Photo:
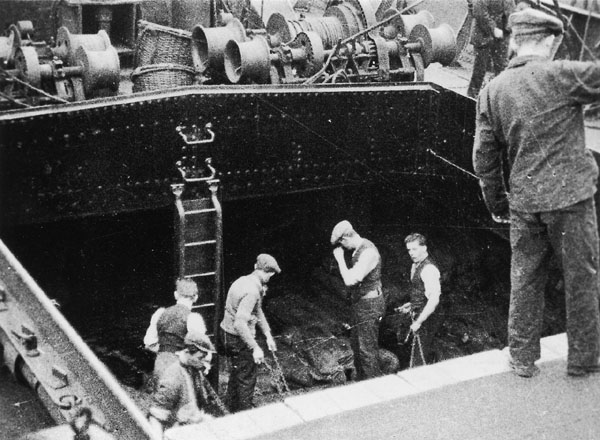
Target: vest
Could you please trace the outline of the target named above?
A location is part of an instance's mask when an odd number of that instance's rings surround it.
[[[422,271],[426,265],[431,264],[437,268],[437,266],[429,256],[416,265],[414,273],[411,278],[411,289],[410,300],[413,312],[418,316],[422,311],[428,300],[425,294],[425,286],[421,276]]]
[[[375,245],[370,241],[364,238],[362,244],[357,248],[352,257],[352,267],[357,263],[362,253],[367,249],[372,249],[377,253],[378,259],[377,265],[372,271],[367,274],[361,282],[351,288],[351,298],[353,303],[357,302],[365,295],[370,292],[377,290],[381,291],[382,287],[381,278],[381,258]]]
[[[187,319],[191,310],[182,304],[176,304],[167,308],[163,313],[159,319],[157,325],[159,352],[175,352],[184,349],[184,339],[187,333]]]

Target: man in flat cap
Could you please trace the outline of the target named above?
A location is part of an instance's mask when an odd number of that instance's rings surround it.
[[[205,386],[205,377],[211,366],[212,357],[216,352],[213,345],[207,335],[202,332],[190,331],[184,338],[184,348],[176,353],[178,361],[169,365],[160,375],[156,388],[152,396],[152,402],[149,412],[149,420],[156,433],[162,437],[163,430],[175,426],[197,423],[212,417],[203,412],[201,408],[207,404],[208,395]]]
[[[262,301],[266,293],[268,282],[273,275],[282,272],[275,258],[268,254],[259,254],[254,265],[254,270],[251,274],[238,278],[231,286],[228,292],[225,306],[224,317],[220,325],[222,332],[223,345],[230,362],[231,368],[227,391],[227,398],[230,411],[235,412],[252,408],[254,406],[253,399],[258,371],[257,364],[264,362],[264,354],[256,339],[256,325],[259,326],[266,338],[267,348],[275,352],[277,348],[262,308]]]
[[[509,25],[512,31],[510,45],[516,55],[503,73],[494,79],[481,91],[478,100],[473,162],[487,207],[496,221],[510,223],[511,261],[511,293],[508,330],[510,363],[515,373],[524,377],[530,377],[540,372],[534,361],[539,360],[545,290],[549,273],[549,261],[554,255],[561,270],[565,288],[568,347],[567,373],[571,376],[585,376],[599,371],[600,332],[598,272],[599,242],[594,198],[598,169],[592,154],[585,147],[583,105],[600,101],[600,62],[551,61],[562,38],[563,23],[555,17],[533,8],[526,8],[509,16]]]
[[[471,36],[471,43],[474,49],[475,55],[472,74],[467,93],[469,97],[476,98],[482,85],[490,63],[495,76],[506,68],[508,53],[508,36],[507,23],[509,15],[515,10],[514,0],[473,0],[473,28]]]
[[[370,241],[360,236],[348,221],[344,220],[337,224],[332,231],[331,243],[334,247],[333,254],[338,264],[341,277],[349,290],[352,307],[351,336],[351,344],[354,355],[354,361],[358,381],[379,376],[382,374],[378,361],[378,349],[379,325],[385,310],[385,301],[382,293],[381,272],[381,257],[375,245]],[[352,251],[351,266],[347,266],[344,256],[344,250]]]

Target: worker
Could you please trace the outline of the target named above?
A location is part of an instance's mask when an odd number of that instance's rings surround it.
[[[192,279],[181,278],[176,281],[176,289],[174,293],[176,304],[166,308],[159,308],[153,315],[144,337],[144,345],[147,350],[157,353],[154,366],[153,375],[154,384],[164,369],[177,360],[176,353],[183,348],[185,335],[189,332],[206,333],[206,326],[201,315],[192,311],[192,307],[198,298],[198,287]]]
[[[508,32],[506,27],[508,18],[515,8],[514,0],[473,0],[473,26],[471,40],[475,54],[472,74],[468,88],[467,95],[472,98],[476,98],[482,86],[488,67],[491,63],[493,74],[497,75],[506,68],[508,53]]]
[[[191,331],[184,337],[183,348],[175,353],[177,360],[161,372],[153,395],[148,417],[151,425],[156,434],[161,437],[164,430],[170,427],[201,422],[212,417],[201,409],[207,405],[207,392],[204,384],[205,376],[210,369],[212,357],[216,352],[212,343],[205,333]]]
[[[583,376],[600,371],[598,357],[600,353],[599,280],[599,241],[594,197],[599,168],[585,144],[583,105],[600,102],[600,63],[557,60],[552,60],[562,40],[564,28],[561,20],[537,9],[527,8],[510,15],[511,48],[516,54],[504,72],[490,82],[481,92],[478,99],[473,164],[479,179],[486,205],[496,221],[510,224],[511,262],[511,290],[508,329],[509,363],[515,373],[523,377],[532,377],[540,372],[535,363],[540,358],[540,339],[543,321],[545,289],[549,274],[551,256],[555,257],[562,272],[566,304],[566,331],[568,342],[567,374],[571,376]]]
[[[375,377],[382,375],[378,359],[378,352],[379,326],[385,310],[385,300],[382,293],[381,272],[381,258],[378,250],[372,242],[360,236],[353,228],[349,221],[343,220],[333,227],[330,242],[334,246],[333,254],[338,264],[340,274],[349,291],[352,310],[351,329],[351,345],[354,355],[354,363],[358,381]],[[349,268],[346,263],[344,254],[345,250],[352,251],[351,264]]]
[[[223,345],[231,366],[227,390],[228,407],[231,412],[236,412],[254,407],[253,397],[257,379],[258,365],[264,362],[264,353],[256,338],[256,326],[259,326],[266,339],[267,348],[272,352],[276,351],[277,347],[261,305],[267,289],[267,284],[274,274],[279,274],[281,270],[275,258],[268,254],[259,254],[256,260],[253,272],[237,279],[230,287],[227,295],[223,319],[220,325]]]
[[[441,291],[440,272],[436,264],[430,256],[428,252],[426,237],[418,233],[412,233],[405,238],[405,245],[410,257],[413,262],[410,275],[411,287],[410,301],[395,310],[398,312],[408,314],[411,318],[410,330],[414,338],[419,337],[415,341],[416,347],[412,354],[411,365],[415,366],[433,363],[436,359],[436,350],[435,337],[441,323],[439,307]]]

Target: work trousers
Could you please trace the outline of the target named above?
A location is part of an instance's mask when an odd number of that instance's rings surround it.
[[[437,359],[437,351],[436,336],[441,324],[440,310],[441,306],[439,304],[434,313],[431,314],[423,323],[417,332],[419,340],[414,342],[414,353],[411,346],[411,354],[412,356],[411,363],[413,367],[434,363]],[[422,310],[415,314],[415,317],[418,317]]]
[[[249,409],[254,407],[253,398],[258,373],[258,369],[253,357],[253,352],[240,337],[223,331],[222,334],[225,351],[230,363],[230,372],[227,390],[227,398],[230,412],[235,412]]]
[[[354,363],[358,380],[368,379],[382,375],[378,359],[378,350],[379,328],[380,322],[385,310],[385,300],[382,293],[378,297],[366,299],[361,299],[352,305],[352,318],[351,345],[354,355]]]
[[[484,46],[479,46],[474,48],[475,55],[473,69],[467,93],[468,97],[476,98],[482,86],[486,73],[491,61],[492,67],[492,71],[495,77],[506,68],[508,60],[507,57],[508,49],[507,41],[495,39]]]
[[[565,292],[568,348],[568,367],[583,367],[597,365],[600,348],[599,286],[599,242],[594,198],[591,198],[563,209],[533,214],[511,210],[510,238],[512,251],[511,272],[511,293],[509,314],[508,337],[511,356],[516,360],[528,364],[540,358],[540,342],[543,320],[545,288],[548,280],[550,260],[553,252],[562,271]]]

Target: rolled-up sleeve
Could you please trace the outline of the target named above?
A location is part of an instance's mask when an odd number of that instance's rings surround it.
[[[477,108],[476,127],[474,145],[472,160],[474,169],[476,174],[480,180],[480,184],[485,203],[489,211],[495,215],[504,215],[508,213],[508,197],[504,181],[503,174],[502,158],[504,149],[502,144],[498,141],[494,133],[492,125],[490,121],[487,100],[489,95],[485,89],[478,97]]]

